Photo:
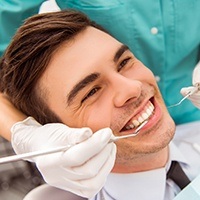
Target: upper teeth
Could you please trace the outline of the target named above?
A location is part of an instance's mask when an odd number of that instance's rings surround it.
[[[146,106],[145,106],[143,111],[128,123],[125,127],[125,129],[129,130],[130,129],[136,128],[137,127],[147,119],[151,116],[154,110],[154,108],[153,104],[149,101]]]

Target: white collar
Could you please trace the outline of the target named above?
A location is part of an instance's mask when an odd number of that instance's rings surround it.
[[[170,143],[169,148],[169,160],[166,165],[165,167],[153,170],[143,172],[124,174],[111,173],[108,177],[107,181],[104,187],[104,190],[110,194],[114,199],[124,199],[126,196],[126,200],[139,199],[143,200],[147,200],[151,199],[158,200],[164,199],[166,184],[166,172],[168,169],[172,160],[175,160],[179,162],[183,165],[188,165],[187,159],[184,156],[176,146],[172,143]],[[131,196],[132,193],[135,196]]]
[[[171,164],[171,161],[178,161],[182,166],[185,165],[183,166],[188,166],[190,165],[188,159],[186,159],[186,158],[178,148],[172,141],[169,145],[169,158],[165,168],[166,168],[167,172]]]

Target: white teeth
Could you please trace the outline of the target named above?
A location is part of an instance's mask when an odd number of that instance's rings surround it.
[[[151,112],[154,110],[154,107],[152,103],[150,101],[150,105],[149,108]]]
[[[144,120],[141,115],[138,119],[139,123],[142,123]]]
[[[138,119],[133,119],[131,124],[130,122],[130,124],[125,126],[125,129],[128,130],[132,129],[138,126],[151,116],[154,110],[154,107],[152,103],[150,101],[147,106],[146,105],[143,111],[137,118]]]
[[[131,126],[128,126],[124,127],[126,128],[126,130],[132,129],[129,127]]]
[[[128,125],[131,127],[129,128],[134,128],[134,125],[132,124]]]
[[[146,110],[147,115],[150,116],[152,112],[149,108]]]
[[[143,113],[142,116],[142,117],[144,120],[148,119],[149,115],[147,113]]]
[[[140,124],[137,120],[133,120],[132,122],[134,126],[135,127],[136,127]]]

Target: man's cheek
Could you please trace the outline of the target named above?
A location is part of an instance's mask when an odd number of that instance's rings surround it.
[[[93,131],[94,132],[98,131],[98,130],[103,128],[110,127],[110,117],[105,111],[105,113],[100,110],[94,113],[90,113],[90,115],[88,115],[86,123],[86,126],[91,128]]]

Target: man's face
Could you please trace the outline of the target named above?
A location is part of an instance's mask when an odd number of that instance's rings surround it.
[[[117,142],[118,148],[118,158],[116,162],[124,163],[139,156],[159,151],[167,145],[173,136],[174,132],[174,124],[166,109],[156,83],[154,76],[151,71],[147,68],[138,60],[134,56],[127,47],[109,35],[95,28],[89,27],[69,42],[64,44],[54,55],[51,61],[39,82],[40,86],[46,90],[47,97],[46,102],[50,109],[58,115],[64,123],[71,127],[90,127],[94,132],[105,127],[110,127],[115,135],[122,135],[131,134],[135,128],[148,117],[148,122],[136,137],[122,140]]]

